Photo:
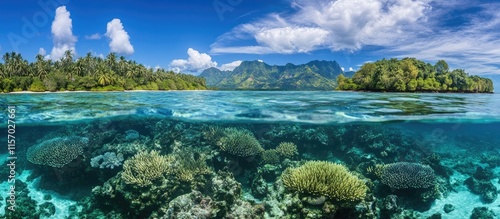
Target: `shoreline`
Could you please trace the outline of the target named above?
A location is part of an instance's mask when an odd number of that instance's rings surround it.
[[[57,93],[98,93],[117,92],[124,92],[122,93],[131,92],[166,92],[185,91],[212,91],[210,90],[125,90],[123,91],[53,91],[55,92],[49,91],[40,92],[26,91],[18,91],[6,93],[0,93],[3,94],[38,94]]]

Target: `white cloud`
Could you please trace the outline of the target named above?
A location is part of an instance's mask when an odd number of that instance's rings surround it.
[[[61,6],[56,9],[56,14],[51,28],[52,32],[53,40],[54,47],[52,49],[51,54],[46,57],[47,59],[57,60],[63,57],[65,51],[70,50],[74,55],[75,51],[75,43],[77,42],[77,38],[73,35],[72,30],[72,21],[69,11],[67,11],[65,6]]]
[[[349,67],[349,71],[353,71],[355,70],[351,67]]]
[[[253,53],[257,54],[276,53],[302,53],[327,48],[334,51],[343,50],[352,51],[360,49],[363,45],[387,46],[392,45],[396,42],[408,41],[417,34],[424,34],[429,31],[425,26],[427,15],[431,8],[426,2],[430,0],[339,0],[335,1],[317,0],[295,0],[291,5],[295,12],[284,14],[272,14],[258,21],[237,26],[231,31],[220,36],[212,46],[211,52],[218,53]],[[257,45],[244,46],[236,45],[245,40],[254,40]]]
[[[284,27],[280,28],[264,29],[255,34],[255,38],[258,43],[266,47],[270,48],[273,52],[287,54],[308,52],[316,48],[324,43],[328,36],[329,32],[320,28],[302,27]]]
[[[85,39],[92,40],[96,40],[101,39],[101,35],[102,34],[96,33],[91,35],[87,35],[86,34]]]
[[[245,54],[265,54],[274,53],[274,52],[271,48],[262,46],[240,46],[224,47],[220,47],[212,45],[211,52],[211,53],[218,54],[230,53]]]
[[[43,56],[47,55],[46,54],[46,50],[43,48],[39,48],[38,54],[39,54]]]
[[[231,71],[235,69],[236,67],[241,66],[239,65],[243,62],[240,60],[236,61],[234,61],[230,63],[227,63],[220,66],[222,67],[219,67],[220,70],[225,71]]]
[[[107,31],[104,35],[110,39],[109,47],[110,45],[110,51],[113,52],[120,54],[124,54],[129,55],[134,53],[134,49],[131,43],[130,42],[130,38],[128,34],[124,29],[124,28],[120,20],[115,18],[111,21],[107,23]]]
[[[497,64],[500,59],[500,32],[497,31],[500,29],[500,14],[497,13],[500,9],[500,3],[482,5],[482,11],[481,12],[482,16],[469,19],[469,23],[458,28],[444,28],[427,37],[416,38],[412,44],[401,44],[385,48],[382,52],[401,57],[414,57],[431,62],[436,62],[442,59],[448,62],[451,68],[461,68],[472,74],[494,74],[500,72],[500,65]]]
[[[212,67],[216,67],[217,63],[214,61],[212,61],[212,59],[209,55],[205,53],[201,53],[196,50],[189,48],[187,52],[188,56],[188,60],[182,59],[176,59],[171,61],[170,66],[171,69],[176,72],[184,72],[197,73],[202,71],[205,69]]]
[[[340,68],[342,69],[340,70],[345,71],[345,68],[343,67]]]

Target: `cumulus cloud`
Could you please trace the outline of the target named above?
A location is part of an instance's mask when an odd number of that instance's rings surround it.
[[[429,62],[435,62],[443,58],[449,63],[451,68],[463,68],[468,72],[474,74],[490,74],[499,72],[500,49],[500,3],[488,1],[433,0],[291,0],[290,8],[280,13],[272,13],[251,22],[238,25],[230,31],[218,37],[216,41],[211,45],[211,53],[218,54],[268,54],[277,53],[281,54],[308,53],[316,50],[325,49],[352,52],[362,49],[368,46],[389,57],[413,57]],[[458,22],[447,22],[451,19]]]
[[[258,43],[265,46],[278,53],[290,54],[299,52],[300,53],[308,52],[323,44],[327,38],[329,32],[325,30],[320,28],[302,27],[285,27],[281,28],[275,28],[262,30],[255,34],[255,38]]]
[[[70,50],[74,55],[75,51],[75,43],[77,42],[77,38],[73,35],[72,30],[72,20],[70,17],[70,13],[65,6],[61,6],[56,9],[56,14],[51,28],[53,40],[54,47],[52,49],[51,54],[46,56],[46,58],[55,60],[59,59],[64,56],[65,51]]]
[[[46,54],[46,50],[43,48],[39,48],[38,54],[39,54],[43,56],[47,55]]]
[[[291,5],[294,11],[287,14],[271,14],[258,21],[237,26],[231,31],[220,36],[212,46],[212,53],[252,53],[256,54],[279,53],[285,54],[296,53],[304,53],[319,49],[327,48],[334,51],[343,50],[352,51],[357,50],[366,45],[385,46],[395,42],[404,41],[418,33],[424,34],[428,31],[425,26],[427,15],[431,8],[426,0],[340,0],[334,1],[328,0],[294,0]],[[233,45],[245,40],[254,40],[256,45],[245,46]]]
[[[222,67],[219,67],[220,70],[225,71],[231,71],[235,69],[236,67],[241,66],[239,65],[243,62],[240,60],[236,61],[234,61],[230,63],[227,63],[220,66]]]
[[[130,42],[130,38],[128,34],[124,29],[124,28],[120,20],[115,18],[111,21],[107,23],[107,31],[104,35],[110,39],[109,47],[110,45],[110,51],[113,52],[120,54],[124,54],[129,55],[134,53],[134,49],[131,43]]]
[[[86,34],[85,39],[92,40],[96,40],[101,39],[101,35],[102,34],[96,33],[91,35],[87,35]]]
[[[355,70],[351,67],[349,67],[349,71],[353,71]]]
[[[212,67],[216,67],[217,63],[214,61],[212,61],[212,59],[209,55],[205,53],[201,53],[196,50],[189,48],[187,52],[188,56],[188,59],[176,59],[171,61],[170,66],[171,69],[176,72],[182,72],[197,73],[202,71],[205,69]]]
[[[435,62],[442,59],[446,60],[451,68],[463,68],[468,72],[474,74],[494,74],[500,72],[500,65],[496,63],[500,60],[500,33],[496,30],[500,29],[500,14],[497,13],[500,9],[500,3],[495,3],[481,6],[481,16],[473,18],[469,18],[469,23],[458,28],[443,28],[432,35],[416,39],[412,44],[404,44],[388,47],[381,51],[397,57],[416,57],[421,59]]]

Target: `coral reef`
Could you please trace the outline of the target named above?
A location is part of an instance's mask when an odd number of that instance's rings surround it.
[[[175,198],[169,202],[168,207],[165,214],[162,218],[166,219],[175,218],[183,219],[184,218],[213,218],[215,215],[215,207],[213,201],[210,197],[203,196],[201,192],[197,191],[193,191],[193,192],[182,195]]]
[[[291,142],[281,142],[276,148],[276,152],[280,155],[285,158],[292,158],[298,154],[298,152],[297,145]]]
[[[207,165],[206,160],[206,155],[202,154],[195,157],[195,154],[186,153],[186,152],[180,152],[175,158],[175,162],[174,162],[172,171],[180,181],[193,181],[197,176],[204,175],[209,175],[212,173],[212,169]]]
[[[218,143],[217,143],[222,150],[230,154],[235,155],[241,157],[247,157],[259,154],[264,150],[258,141],[251,132],[245,129],[230,128],[226,128],[224,131],[225,136],[221,138]]]
[[[129,130],[125,131],[125,136],[124,140],[128,142],[133,141],[139,138],[140,137],[139,133],[135,130]]]
[[[59,168],[64,166],[72,161],[79,156],[83,154],[83,150],[86,146],[88,142],[88,138],[73,136],[68,137],[60,137],[47,140],[40,143],[31,147],[27,151],[26,156],[29,161],[35,164],[46,165]]]
[[[136,155],[130,159],[126,160],[123,166],[123,172],[121,173],[121,177],[125,183],[137,185],[143,187],[152,184],[152,180],[153,181],[161,177],[172,170],[170,166],[173,161],[173,157],[160,155],[157,151],[153,151],[149,152],[141,152]]]
[[[338,201],[359,201],[365,197],[368,188],[363,180],[361,180],[348,171],[346,167],[342,165],[324,161],[309,161],[299,167],[295,168],[287,168],[284,172],[282,176],[283,183],[288,189],[300,192],[314,195],[325,196]]]
[[[90,163],[92,167],[97,168],[102,168],[100,169],[107,168],[114,169],[114,167],[116,167],[121,166],[124,159],[123,160],[123,155],[119,153],[117,156],[114,152],[106,152],[105,154],[101,155],[99,155],[91,159]]]
[[[377,165],[374,170],[376,175],[380,178],[381,182],[395,189],[414,188],[428,188],[436,184],[436,177],[432,168],[426,165],[422,165],[417,163],[399,162],[395,163],[381,165]]]
[[[262,159],[262,162],[265,164],[279,164],[280,162],[280,157],[278,153],[275,149],[271,149],[269,150],[264,150],[261,155]]]

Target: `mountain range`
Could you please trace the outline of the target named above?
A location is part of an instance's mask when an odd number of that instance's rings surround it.
[[[343,74],[347,77],[353,76],[354,72],[344,72],[340,66],[336,61],[323,61],[315,60],[305,64],[297,65],[289,63],[283,66],[273,65],[269,65],[261,61],[244,61],[232,71],[222,71],[216,68],[209,68],[203,71],[199,76],[205,78],[207,86],[213,87],[224,90],[235,90],[239,89],[244,90],[334,90],[337,85],[336,80],[338,75]]]

